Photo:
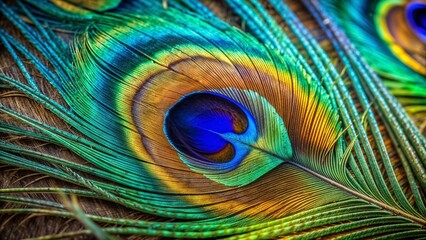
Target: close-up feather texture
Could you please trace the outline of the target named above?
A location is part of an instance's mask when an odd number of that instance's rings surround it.
[[[222,1],[174,0],[98,0],[28,0],[0,1],[0,239],[223,239],[366,239],[426,239],[426,55],[426,3],[422,1],[383,0],[366,1],[305,0],[301,1],[265,0],[226,0]]]

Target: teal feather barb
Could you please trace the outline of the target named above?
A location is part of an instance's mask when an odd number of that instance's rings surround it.
[[[382,82],[350,41],[316,2],[290,3],[229,0],[222,3],[212,2],[206,5],[193,0],[156,2],[130,1],[93,2],[89,1],[27,1],[10,6],[0,2],[1,17],[11,26],[0,29],[2,60],[0,111],[0,162],[3,173],[0,194],[0,234],[10,239],[19,228],[23,237],[70,238],[93,236],[99,239],[146,236],[174,238],[235,238],[250,239],[299,238],[421,238],[426,236],[425,179],[426,140]],[[247,32],[231,26],[219,18],[218,6],[232,11],[239,20],[233,23]],[[27,223],[33,226],[53,226],[40,230],[35,227],[22,229]],[[313,31],[306,27],[309,22],[316,24]]]

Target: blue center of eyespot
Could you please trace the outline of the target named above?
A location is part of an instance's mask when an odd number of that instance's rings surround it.
[[[232,160],[235,156],[235,150],[233,144],[228,141],[225,136],[242,134],[247,130],[249,121],[247,114],[250,114],[246,108],[239,103],[228,97],[214,92],[197,92],[186,95],[182,98],[166,112],[164,131],[169,141],[178,151],[182,153],[198,159],[204,159],[208,161],[219,162],[226,162]]]
[[[233,122],[231,117],[221,112],[220,109],[208,109],[211,111],[202,113],[194,117],[191,121],[191,125],[187,128],[191,133],[190,134],[194,136],[194,141],[196,138],[196,143],[194,147],[197,151],[207,154],[213,154],[221,150],[226,146],[227,142],[220,136],[216,133],[224,133],[233,131]]]
[[[426,42],[426,3],[418,2],[412,2],[407,6],[406,11],[406,16],[408,20],[410,26],[413,31],[420,37],[422,41]]]

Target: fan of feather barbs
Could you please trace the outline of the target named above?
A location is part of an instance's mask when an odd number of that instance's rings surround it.
[[[249,239],[302,238],[363,238],[392,239],[425,238],[426,142],[423,134],[425,123],[425,35],[426,3],[418,1],[339,2],[335,1],[257,1],[253,0],[201,1],[190,0],[160,1],[136,1],[26,0],[6,4],[0,1],[1,18],[0,27],[0,88],[0,172],[0,235],[5,239],[34,238],[40,239],[85,238],[234,238]]]

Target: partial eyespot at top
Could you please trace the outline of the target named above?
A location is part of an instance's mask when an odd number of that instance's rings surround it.
[[[50,2],[60,8],[68,12],[73,14],[77,14],[81,16],[92,17],[93,13],[89,10],[96,11],[97,11],[101,12],[116,8],[121,2],[121,0],[101,0],[93,1],[71,0],[64,1],[58,0],[49,0],[51,1],[48,3],[44,3],[46,4],[50,4]]]

